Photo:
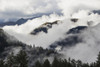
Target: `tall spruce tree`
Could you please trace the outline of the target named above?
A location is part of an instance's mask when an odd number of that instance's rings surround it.
[[[3,60],[0,60],[0,67],[5,67],[5,65]]]
[[[99,52],[96,63],[96,67],[100,67],[100,52]]]
[[[20,67],[28,67],[28,59],[27,55],[25,51],[21,50],[17,55],[16,57],[16,61],[19,66]]]
[[[7,58],[6,66],[9,67],[14,67],[16,65],[15,61],[16,63],[15,57],[13,53],[11,53]]]
[[[50,67],[50,63],[48,59],[46,59],[43,64],[43,67]]]
[[[59,67],[59,61],[55,56],[54,59],[52,63],[52,67]]]
[[[42,67],[42,64],[38,61],[36,61],[34,67]]]

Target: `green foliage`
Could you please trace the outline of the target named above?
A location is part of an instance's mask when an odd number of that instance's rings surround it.
[[[44,62],[36,61],[33,67],[100,67],[100,52],[97,58],[97,61],[93,63],[90,64],[86,63],[81,63],[83,62],[79,60],[77,61],[73,59],[68,58],[70,59],[66,60],[67,59],[60,59],[62,58],[58,59],[57,57],[54,57],[54,59],[52,63],[50,64],[49,60],[47,58]],[[28,67],[28,57],[25,51],[21,50],[17,55],[15,55],[12,53],[7,57],[7,61],[4,62],[3,60],[0,60],[0,67]]]
[[[3,60],[0,60],[0,67],[5,67],[4,62]]]
[[[64,59],[59,59],[56,57],[54,57],[54,59],[51,65],[50,62],[46,59],[43,64],[38,61],[37,65],[39,65],[34,67],[100,67],[100,52],[97,58],[97,61],[93,63],[90,64],[86,63],[81,63],[83,62],[79,60],[77,61],[73,60],[75,59],[71,59],[69,58],[68,60]]]
[[[13,53],[12,53],[8,56],[6,64],[7,67],[13,67],[17,64],[16,63],[15,57]]]
[[[96,63],[96,67],[100,67],[100,52],[99,52]]]
[[[34,67],[42,67],[42,64],[38,61],[36,62],[35,63]]]
[[[51,67],[50,63],[48,59],[46,59],[43,64],[43,67]]]
[[[52,67],[59,67],[59,62],[57,58],[55,57],[53,62],[52,63]]]
[[[18,62],[19,67],[28,67],[28,64],[27,66],[28,62],[27,57],[28,59],[26,52],[21,50],[17,55],[16,58],[17,64]]]
[[[13,53],[11,53],[7,58],[7,60],[5,66],[8,67],[28,67],[28,62],[27,57],[28,59],[26,52],[21,50],[15,57]],[[0,65],[0,67],[1,67],[1,66]]]

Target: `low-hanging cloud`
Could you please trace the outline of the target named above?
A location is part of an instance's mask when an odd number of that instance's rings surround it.
[[[66,37],[67,37],[66,32],[70,29],[77,26],[88,26],[88,24],[86,23],[91,22],[89,23],[93,22],[91,26],[95,26],[89,28],[81,34],[78,36],[80,37],[84,40],[82,41],[84,42],[76,44],[76,46],[66,49],[64,49],[66,50],[61,52],[66,56],[77,59],[80,59],[85,62],[91,62],[96,60],[96,57],[99,51],[99,39],[100,41],[99,34],[99,28],[100,24],[99,26],[96,25],[100,23],[100,16],[99,14],[95,14],[91,11],[96,10],[100,10],[100,1],[98,0],[83,0],[85,1],[79,0],[52,0],[54,1],[48,0],[41,1],[39,0],[28,0],[30,1],[23,0],[17,1],[13,0],[13,1],[11,0],[11,2],[9,6],[8,7],[4,6],[2,7],[0,12],[3,12],[5,14],[7,10],[15,10],[19,13],[21,13],[24,17],[28,15],[30,15],[36,13],[44,13],[57,10],[62,10],[63,15],[61,16],[54,14],[53,14],[49,16],[42,16],[42,17],[30,20],[23,24],[18,26],[19,25],[11,26],[7,26],[3,27],[4,30],[11,35],[15,36],[17,39],[29,45],[31,44],[32,45],[41,46],[45,48],[48,48],[48,46],[56,41],[60,41],[58,40],[63,39]],[[47,22],[52,22],[57,20],[61,20],[58,22],[62,22],[59,24],[55,25],[50,29],[49,29],[47,34],[42,32],[35,36],[36,35],[30,35],[30,31],[31,33],[35,28],[39,27],[43,24]],[[79,20],[75,23],[73,23],[70,19],[72,18],[76,18]],[[16,3],[17,4],[21,4],[18,6],[14,5],[15,1]],[[4,0],[0,0],[3,2],[0,2],[1,3],[5,3]],[[10,9],[8,8],[12,6],[13,9]],[[21,1],[22,2],[25,1],[22,5]],[[8,14],[7,17],[9,17]],[[5,0],[7,1],[9,0]],[[8,13],[9,15],[9,12]],[[19,18],[19,15],[18,16]],[[90,58],[87,58],[88,57]]]
[[[47,31],[49,31],[48,34],[46,34],[42,32],[38,35],[34,36],[36,35],[31,35],[30,33],[35,29],[39,27],[43,24],[47,22],[51,22],[51,23],[56,20],[62,20],[64,17],[56,15],[57,14],[53,14],[49,16],[42,16],[42,17],[31,20],[30,20],[24,24],[17,26],[19,25],[11,26],[6,26],[2,28],[11,35],[15,36],[17,39],[29,45],[43,46],[41,47],[46,48],[50,45],[50,44],[57,40],[64,35],[60,35],[65,32],[63,32],[65,30],[61,30],[63,31],[60,33],[58,34],[59,31],[62,27],[62,29],[66,27],[64,26],[65,24],[56,25],[51,29]],[[53,38],[54,37],[56,38]]]
[[[82,30],[82,34],[81,32],[78,36],[79,37],[83,40],[81,43],[76,44],[76,46],[72,46],[72,47],[65,49],[67,48],[63,49],[64,50],[60,52],[64,54],[66,58],[70,57],[76,59],[77,60],[81,60],[86,63],[87,62],[92,63],[90,62],[95,62],[97,60],[97,56],[100,50],[100,36],[99,38],[100,34],[99,35],[100,28],[100,24],[98,25],[97,25],[93,27],[87,27],[89,28],[83,31]]]
[[[87,26],[87,21],[91,21],[95,22],[93,24],[93,26],[98,24],[99,22],[97,21],[100,21],[99,17],[100,17],[98,14],[92,14],[87,17],[79,19],[78,18],[78,22],[77,23],[73,23],[71,20],[71,18],[67,18],[63,16],[55,15],[57,14],[53,14],[49,16],[42,16],[42,17],[27,21],[27,22],[23,24],[18,26],[19,25],[11,26],[6,26],[2,28],[8,33],[14,36],[19,40],[29,45],[31,45],[35,44],[37,46],[41,46],[45,48],[47,48],[49,45],[58,40],[61,38],[65,38],[66,35],[65,34],[69,29],[77,26]],[[51,29],[49,29],[47,34],[42,32],[40,34],[36,35],[31,35],[30,33],[35,29],[39,27],[43,24],[47,22],[51,22],[51,24],[54,20],[55,21],[57,20],[61,20],[58,22],[62,22],[58,24],[53,26]]]
[[[99,35],[100,28],[99,30],[100,25],[99,23],[100,19],[100,15],[96,14],[92,14],[87,17],[78,19],[79,20],[75,23],[73,23],[70,19],[72,18],[66,18],[62,16],[58,16],[58,15],[53,14],[49,16],[45,16],[31,20],[30,20],[23,24],[18,26],[19,25],[11,26],[7,26],[3,27],[4,30],[11,35],[15,37],[19,40],[28,45],[42,46],[43,48],[47,48],[53,43],[60,40],[61,38],[61,40],[67,37],[66,32],[70,29],[77,26],[88,26],[87,23],[87,21],[91,21],[90,20],[94,22],[93,24],[93,28],[92,26],[86,30],[82,32],[79,36],[83,41],[80,43],[76,44],[76,46],[71,47],[61,51],[60,53],[64,54],[66,59],[67,58],[70,57],[75,59],[77,60],[79,59],[83,61],[84,62],[92,62],[96,60],[97,55],[100,50],[99,47],[100,47],[99,43],[100,45],[99,39],[100,41],[100,33]],[[31,32],[36,28],[40,27],[43,24],[47,22],[52,22],[56,20],[61,20],[59,21],[60,23],[56,25],[55,25],[50,29],[49,29],[47,34],[42,32],[37,35],[31,35],[30,32]]]

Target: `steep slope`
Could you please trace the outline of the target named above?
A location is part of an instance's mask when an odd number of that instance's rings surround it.
[[[80,33],[87,29],[87,26],[77,26],[77,27],[70,29],[69,30],[66,34],[67,38],[66,36],[64,39],[61,39],[57,41],[50,45],[50,48],[57,50],[55,49],[60,46],[60,50],[64,49],[63,48],[75,46],[77,43],[81,43],[82,42],[82,38],[80,38]],[[68,35],[69,36],[67,36],[67,35]]]
[[[57,25],[59,21],[55,21],[53,22],[47,22],[43,24],[39,27],[35,29],[31,32],[31,34],[36,35],[41,32],[48,33],[48,29],[52,28],[52,26]]]
[[[2,58],[3,56],[3,58],[9,54],[9,53],[13,51],[14,52],[16,52],[16,50],[13,50],[17,48],[18,50],[19,48],[18,52],[22,47],[23,46],[24,48],[25,44],[22,43],[17,40],[13,37],[11,36],[1,29],[0,30],[0,58]],[[12,40],[12,38],[13,38],[13,39]]]
[[[22,18],[20,19],[15,22],[14,21],[4,22],[0,23],[0,27],[6,26],[6,25],[10,26],[18,24],[16,25],[20,25],[26,22],[28,19],[24,19]]]
[[[88,16],[86,15],[85,17],[75,18],[71,17],[73,18],[68,18],[56,15],[50,16],[43,16],[43,17],[30,20],[27,22],[23,24],[18,26],[19,25],[11,26],[7,26],[3,27],[4,30],[11,35],[15,37],[20,41],[28,45],[35,45],[36,47],[40,46],[44,48],[48,48],[54,51],[57,51],[59,53],[63,53],[61,54],[65,56],[65,58],[71,57],[78,60],[79,59],[81,59],[83,61],[88,61],[86,62],[96,59],[97,54],[99,50],[99,49],[94,49],[95,46],[97,48],[100,46],[98,44],[98,47],[97,47],[97,43],[100,44],[99,41],[95,41],[95,38],[98,38],[97,40],[99,40],[99,38],[95,36],[96,33],[97,35],[97,31],[93,31],[91,34],[91,30],[94,30],[95,29],[94,25],[95,26],[99,23],[100,19],[98,17],[100,16],[96,14],[89,14]],[[90,59],[87,60],[87,56],[88,57],[90,56]],[[80,55],[84,54],[84,56],[83,57]],[[89,56],[88,54],[89,52],[90,54]],[[84,49],[85,47],[86,51]],[[79,56],[81,57],[76,57]],[[76,55],[75,53],[76,53],[77,53]],[[74,53],[75,55],[74,57]]]
[[[19,41],[13,37],[11,36],[1,29],[0,30],[0,59],[6,59],[9,55],[10,54],[13,52],[15,56],[20,50],[24,50],[27,54],[29,58],[28,57],[29,60],[28,65],[29,63],[29,67],[33,66],[36,61],[38,60],[36,59],[40,60],[38,59],[43,60],[44,60],[44,59],[49,57],[53,57],[57,55],[59,58],[60,54],[59,55],[56,51],[49,49],[44,49],[41,47],[35,47],[35,45],[31,46],[29,46]],[[14,39],[11,39],[12,38]]]

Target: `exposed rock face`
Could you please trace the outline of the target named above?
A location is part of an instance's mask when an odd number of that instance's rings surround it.
[[[77,22],[79,20],[76,18],[72,18],[71,21],[73,22]]]
[[[10,26],[18,24],[16,25],[20,25],[26,22],[28,19],[24,19],[22,18],[16,21],[14,21],[4,22],[0,23],[0,27],[2,27],[6,25]]]
[[[42,25],[31,32],[32,35],[36,35],[41,32],[48,33],[48,29],[52,28],[52,26],[58,24],[58,21],[53,21],[55,22],[50,23],[52,22],[47,22],[43,24]]]
[[[83,30],[87,28],[87,26],[79,26],[74,28],[73,28],[68,31],[67,34],[75,34],[79,33]]]
[[[74,28],[73,28],[68,31],[66,35],[70,34],[69,35],[69,36],[64,39],[57,41],[54,43],[50,45],[51,50],[52,49],[55,49],[59,46],[63,47],[61,48],[62,50],[64,47],[68,47],[75,46],[75,44],[82,42],[82,40],[79,36],[80,34],[78,33],[82,33],[80,32],[84,30],[88,27],[84,26],[79,26]],[[70,35],[71,34],[73,35]]]

